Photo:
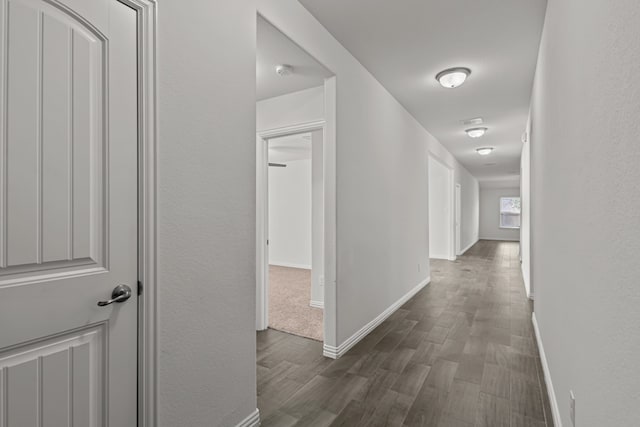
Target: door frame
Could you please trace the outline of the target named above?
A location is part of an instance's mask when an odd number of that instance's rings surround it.
[[[454,213],[454,227],[455,239],[454,243],[455,247],[455,255],[457,256],[461,255],[462,247],[461,235],[462,223],[462,187],[460,183],[455,183],[454,202],[455,206]],[[456,226],[457,221],[460,216],[459,226]]]
[[[157,282],[156,268],[157,240],[156,205],[157,169],[157,32],[157,0],[114,0],[134,9],[137,15],[138,37],[137,43],[138,81],[138,291],[138,382],[137,424],[141,427],[152,427],[156,425],[157,391],[156,367],[157,363]]]
[[[268,232],[268,208],[266,195],[268,190],[268,139],[312,131],[323,130],[324,238],[324,297],[323,330],[324,340],[323,355],[336,359],[337,337],[336,267],[337,261],[336,238],[336,94],[336,76],[325,79],[324,86],[325,119],[257,132],[256,139],[256,330],[263,330],[268,328],[268,250],[267,246]]]
[[[268,247],[269,230],[268,223],[269,219],[268,212],[268,167],[268,141],[276,138],[321,130],[325,133],[325,119],[264,131],[257,132],[256,161],[256,244],[257,251],[256,268],[257,293],[256,298],[256,330],[264,330],[268,328],[268,314],[269,300],[268,296],[269,284],[268,276],[269,272]]]

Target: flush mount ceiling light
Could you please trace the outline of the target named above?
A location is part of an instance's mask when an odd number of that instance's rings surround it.
[[[465,130],[469,137],[474,138],[478,138],[483,136],[487,130],[489,128],[483,127],[476,127],[478,128],[473,128]]]
[[[282,77],[285,77],[290,75],[293,74],[293,67],[289,65],[285,64],[281,64],[281,65],[276,66],[275,70],[278,75]]]
[[[492,147],[482,147],[476,149],[477,153],[484,156],[488,155],[495,149]]]
[[[444,70],[440,72],[436,75],[436,79],[443,87],[448,88],[455,88],[461,86],[465,81],[471,72],[471,70],[467,68],[461,67],[457,67]]]

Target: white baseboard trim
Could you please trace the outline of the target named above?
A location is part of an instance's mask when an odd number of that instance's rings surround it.
[[[239,423],[238,423],[236,427],[256,427],[260,425],[260,420],[259,409],[256,408],[254,412],[253,412],[243,420]]]
[[[374,329],[378,326],[399,308],[423,288],[430,283],[431,279],[429,276],[390,306],[375,318],[339,345],[337,347],[324,344],[323,349],[323,355],[333,359],[337,359],[344,355],[347,351],[360,341]]]
[[[463,254],[467,251],[479,241],[479,239],[476,239],[475,241],[470,244],[461,251],[459,255],[465,255]]]
[[[540,355],[541,363],[543,369],[545,381],[553,417],[554,425],[557,427],[562,427],[562,423],[555,393],[551,378],[547,360],[542,341],[535,313],[535,311],[532,316],[532,321]]]
[[[500,241],[518,242],[521,240],[518,238],[505,238],[495,237],[497,238],[489,237],[482,237],[478,240]]]
[[[310,300],[310,304],[309,305],[314,308],[324,309],[324,302],[322,301],[318,301]]]
[[[282,262],[269,262],[269,265],[284,267],[294,268],[310,270],[313,269],[311,265]]]

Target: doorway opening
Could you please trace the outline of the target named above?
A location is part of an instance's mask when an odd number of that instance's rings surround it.
[[[456,201],[458,196],[457,187],[454,178],[454,171],[431,154],[428,163],[429,218],[429,257],[433,259],[442,259],[454,261],[459,250],[459,213]]]
[[[332,349],[336,349],[335,307],[335,96],[336,92],[335,75],[265,19],[257,15],[257,83],[256,126],[257,130],[256,185],[256,328],[260,332],[270,328],[323,342],[323,355],[334,357]]]
[[[323,194],[322,148],[323,132],[322,128],[311,131],[266,139],[268,163],[267,183],[266,188],[268,246],[267,244],[268,278],[268,327],[285,332],[321,341],[323,340],[323,309],[324,305],[323,246],[322,198]]]

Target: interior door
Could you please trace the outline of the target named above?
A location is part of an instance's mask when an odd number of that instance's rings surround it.
[[[116,0],[0,0],[0,253],[0,426],[5,427],[55,426],[97,426],[128,427],[136,425],[137,341],[137,88],[136,11]],[[133,291],[128,299],[123,287],[117,302],[107,303],[117,285],[126,285]]]

